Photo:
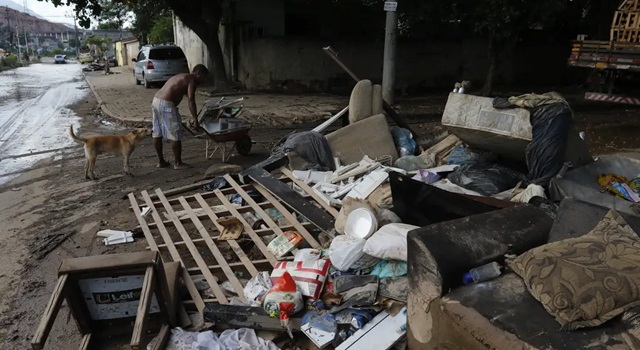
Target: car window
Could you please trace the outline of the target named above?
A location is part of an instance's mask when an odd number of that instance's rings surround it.
[[[174,47],[176,48],[159,48],[150,50],[149,58],[152,59],[168,60],[171,59],[184,59],[185,57],[183,52],[180,48]]]
[[[143,51],[141,51],[138,56],[137,61],[141,61],[146,59],[146,57]]]

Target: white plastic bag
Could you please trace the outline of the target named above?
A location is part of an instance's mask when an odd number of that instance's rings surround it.
[[[343,235],[341,235],[334,238],[330,246],[329,257],[333,266],[338,270],[343,271],[349,270],[355,262],[359,260],[364,254],[363,250],[366,240],[362,239],[358,239],[352,240]]]
[[[251,306],[261,306],[263,302],[265,296],[273,286],[271,282],[270,276],[270,272],[260,272],[255,276],[245,285],[244,290],[244,295],[247,300]]]
[[[314,249],[309,248],[305,249],[301,249],[296,253],[294,258],[294,262],[312,262],[316,261],[320,259],[322,255],[322,251],[318,249]]]
[[[396,223],[384,226],[371,236],[365,243],[363,248],[363,252],[380,259],[389,260],[394,260],[407,261],[407,235],[409,231],[420,228],[416,226],[405,224]]]

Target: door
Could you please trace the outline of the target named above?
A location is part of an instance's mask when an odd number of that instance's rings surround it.
[[[138,80],[143,80],[143,70],[146,63],[146,56],[144,52],[144,50],[140,51],[137,57],[137,59],[134,65],[134,71],[135,75]]]

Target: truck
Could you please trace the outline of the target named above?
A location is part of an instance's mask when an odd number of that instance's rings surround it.
[[[579,35],[577,40],[572,42],[571,52],[568,62],[568,66],[592,70],[588,80],[590,91],[585,93],[585,100],[640,105],[640,97],[633,97],[631,90],[625,92],[625,85],[630,86],[636,85],[640,75],[640,0],[623,0],[614,14],[609,41],[586,40],[586,35]]]

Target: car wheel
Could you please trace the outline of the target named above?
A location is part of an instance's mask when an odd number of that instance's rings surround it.
[[[144,82],[144,84],[145,88],[150,89],[151,87],[151,83],[145,79]]]
[[[141,81],[136,78],[135,73],[134,71],[133,76],[135,81],[135,85],[141,85]]]

